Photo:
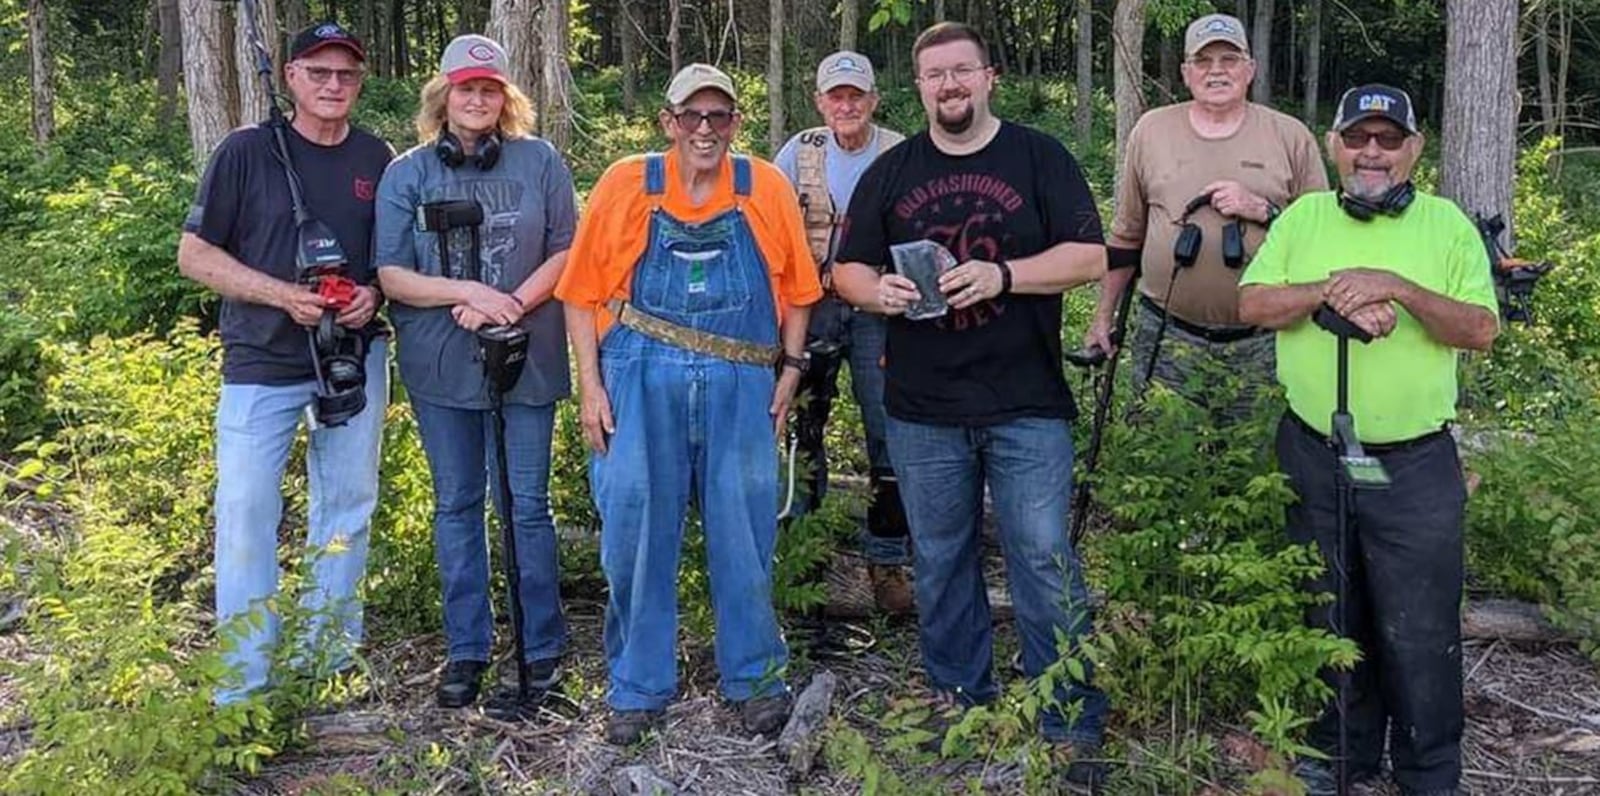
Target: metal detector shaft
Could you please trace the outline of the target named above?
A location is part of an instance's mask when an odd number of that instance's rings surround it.
[[[1141,269],[1134,267],[1133,275],[1118,298],[1117,314],[1111,340],[1116,350],[1109,354],[1102,352],[1099,362],[1095,363],[1091,354],[1088,358],[1080,358],[1086,366],[1100,365],[1101,369],[1096,382],[1096,398],[1088,448],[1085,453],[1083,473],[1074,486],[1070,536],[1070,541],[1075,549],[1085,532],[1088,511],[1092,496],[1090,478],[1096,470],[1101,449],[1104,429],[1108,418],[1114,392],[1116,367],[1123,345],[1133,296],[1137,289]]]
[[[514,629],[515,657],[517,677],[518,705],[522,704],[528,695],[526,663],[523,659],[525,647],[523,609],[520,586],[520,565],[517,552],[514,513],[514,503],[510,483],[505,441],[506,429],[503,407],[503,396],[500,392],[491,390],[491,409],[494,432],[495,461],[497,471],[496,488],[500,498],[502,539],[507,587],[510,594],[511,616]]]

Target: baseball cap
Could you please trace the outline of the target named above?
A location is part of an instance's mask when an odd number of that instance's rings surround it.
[[[497,42],[482,35],[470,34],[456,37],[447,46],[441,58],[440,71],[451,84],[460,84],[473,79],[486,78],[497,80],[502,83],[510,83],[507,73],[509,62],[506,52]]]
[[[1412,101],[1404,90],[1381,84],[1368,84],[1350,89],[1341,97],[1333,126],[1333,130],[1341,132],[1360,120],[1374,117],[1388,119],[1410,134],[1418,134]]]
[[[1244,26],[1236,17],[1226,14],[1217,13],[1200,17],[1188,26],[1185,37],[1185,57],[1191,57],[1208,44],[1219,41],[1229,43],[1244,53],[1249,54],[1249,46]]]
[[[339,24],[331,20],[312,24],[299,32],[291,42],[289,60],[297,60],[307,57],[328,46],[341,46],[351,51],[357,59],[364,62],[366,58],[363,45],[360,40]]]
[[[875,88],[875,76],[873,66],[868,58],[856,52],[844,50],[832,54],[824,58],[820,63],[817,70],[816,81],[817,90],[824,93],[838,86],[852,86],[864,92],[872,92]]]
[[[681,69],[672,79],[666,91],[666,98],[669,104],[679,105],[685,102],[694,94],[705,89],[713,89],[723,93],[737,103],[737,94],[731,79],[727,74],[713,66],[702,63],[691,63]]]

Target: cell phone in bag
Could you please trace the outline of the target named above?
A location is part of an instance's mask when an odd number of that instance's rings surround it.
[[[919,240],[890,246],[896,272],[912,281],[921,295],[920,299],[909,306],[903,316],[910,320],[920,320],[944,316],[949,311],[949,305],[938,284],[939,276],[959,264],[956,259],[942,244],[929,240]]]

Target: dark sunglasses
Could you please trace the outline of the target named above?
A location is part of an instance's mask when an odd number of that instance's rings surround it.
[[[1345,148],[1352,150],[1359,150],[1365,148],[1368,142],[1375,139],[1383,150],[1392,151],[1400,149],[1409,135],[1401,131],[1387,130],[1372,132],[1351,129],[1341,132],[1340,137]]]
[[[686,109],[672,114],[680,130],[687,132],[693,132],[699,129],[702,122],[708,123],[716,134],[724,134],[730,129],[736,113],[728,110],[717,110],[706,112]]]

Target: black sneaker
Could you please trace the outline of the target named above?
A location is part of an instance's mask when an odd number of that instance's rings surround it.
[[[1298,757],[1292,765],[1291,772],[1305,786],[1307,796],[1337,796],[1338,792],[1336,770],[1331,762],[1309,757]],[[1349,773],[1349,784],[1355,786],[1371,784],[1377,780],[1381,772],[1373,770],[1360,771],[1352,769]],[[1454,790],[1429,791],[1422,796],[1453,796]]]
[[[781,729],[787,722],[790,710],[789,698],[786,692],[774,695],[754,698],[739,703],[739,711],[744,730],[753,735],[770,735]]]
[[[552,658],[523,663],[528,690],[533,691],[548,691],[554,688],[560,681],[562,673],[558,659]]]
[[[618,746],[630,746],[640,741],[647,732],[655,728],[664,714],[660,710],[614,710],[606,725],[606,742]]]
[[[482,675],[488,667],[487,662],[471,660],[452,660],[446,666],[436,691],[438,706],[446,708],[457,708],[469,706],[477,699],[480,690]]]

